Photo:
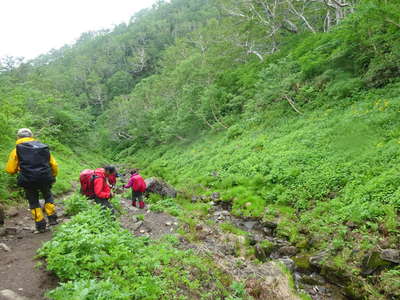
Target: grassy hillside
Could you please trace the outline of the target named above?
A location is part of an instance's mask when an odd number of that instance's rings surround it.
[[[193,195],[220,193],[223,201],[230,202],[235,215],[278,223],[277,233],[299,248],[306,264],[310,255],[326,251],[324,275],[341,277],[348,292],[355,297],[379,299],[400,297],[399,264],[381,265],[382,269],[368,276],[362,271],[366,255],[378,249],[399,249],[399,186],[400,126],[400,10],[396,1],[347,1],[345,6],[333,7],[322,1],[276,1],[273,15],[265,8],[268,1],[174,0],[169,3],[163,2],[136,15],[129,24],[118,26],[112,31],[86,34],[75,44],[5,71],[0,68],[0,136],[0,157],[4,160],[12,147],[15,128],[32,126],[42,140],[52,145],[63,167],[57,192],[67,191],[71,180],[86,161],[93,163],[104,155],[122,164],[140,166],[146,176],[161,176],[181,189],[186,202]],[[0,187],[0,200],[16,198],[10,179],[0,172],[0,178],[9,183]]]
[[[122,157],[128,156],[126,163],[141,167],[146,175],[163,177],[177,186],[188,195],[209,195],[214,192],[220,192],[223,200],[232,202],[234,215],[254,217],[278,222],[278,234],[288,239],[308,254],[328,249],[336,268],[359,274],[362,258],[369,251],[377,247],[396,248],[399,243],[399,219],[398,215],[400,186],[399,171],[400,155],[399,114],[400,108],[399,85],[395,84],[385,89],[356,94],[334,109],[327,107],[298,114],[294,112],[288,114],[286,105],[276,105],[265,118],[265,123],[257,127],[243,120],[226,131],[202,136],[196,141],[140,150],[129,155],[129,150],[122,153]],[[399,294],[399,286],[389,286],[382,283],[381,288],[388,293]],[[398,278],[395,272],[390,274]]]
[[[171,107],[171,114],[176,114],[181,126],[188,134],[178,141],[148,147],[135,143],[130,147],[125,144],[118,157],[129,164],[141,167],[146,175],[163,177],[179,187],[188,196],[220,192],[223,200],[232,202],[233,214],[278,222],[278,235],[286,238],[301,249],[305,256],[325,250],[329,253],[327,264],[331,270],[349,278],[348,288],[356,296],[373,297],[400,296],[399,267],[390,268],[377,275],[361,277],[363,257],[371,251],[383,248],[397,248],[399,244],[399,202],[400,123],[399,118],[400,104],[399,29],[388,21],[390,17],[399,18],[398,10],[388,6],[376,7],[370,2],[331,32],[292,39],[284,49],[261,64],[248,63],[232,70],[220,72],[212,86],[205,86],[199,97],[214,97],[220,105],[219,116],[211,130],[192,132],[185,119],[179,119],[179,113]],[[167,117],[161,133],[171,130],[168,113],[164,111]],[[386,19],[371,21],[370,17],[386,13]],[[149,80],[138,88],[142,90],[154,85]],[[236,115],[232,109],[239,106],[241,113]],[[150,95],[158,94],[157,90],[149,91]],[[138,99],[138,94],[133,94],[132,99]],[[187,77],[185,84],[193,80]]]

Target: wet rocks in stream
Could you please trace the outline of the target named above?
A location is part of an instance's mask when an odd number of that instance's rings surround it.
[[[330,299],[334,300],[339,299],[344,299],[343,292],[338,286],[347,286],[349,282],[350,277],[341,270],[337,269],[332,263],[329,263],[329,251],[324,251],[311,256],[303,253],[310,245],[310,241],[306,236],[295,244],[291,244],[288,240],[280,238],[275,234],[278,224],[275,220],[262,221],[254,219],[243,219],[232,215],[228,209],[222,207],[218,201],[211,218],[217,223],[229,223],[247,233],[246,240],[247,245],[253,247],[253,252],[256,259],[262,264],[266,264],[272,262],[280,262],[293,275],[297,289],[308,293],[312,299],[320,300]],[[234,257],[241,257],[240,251],[238,251],[238,241],[232,243],[228,239],[221,248],[223,254]],[[199,224],[195,229],[201,232],[205,229]],[[389,257],[396,257],[396,252],[393,252]]]

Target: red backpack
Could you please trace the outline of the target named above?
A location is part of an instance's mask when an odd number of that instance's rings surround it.
[[[95,196],[94,189],[94,179],[97,177],[94,170],[86,169],[80,173],[80,180],[81,188],[80,193],[90,198],[94,197]]]

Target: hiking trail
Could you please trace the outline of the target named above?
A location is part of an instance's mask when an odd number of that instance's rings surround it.
[[[58,283],[58,279],[52,274],[46,270],[43,261],[39,259],[35,259],[37,250],[46,242],[50,240],[52,236],[53,227],[48,227],[47,231],[41,234],[35,233],[35,227],[31,217],[31,213],[26,204],[10,208],[7,212],[7,217],[3,228],[0,228],[0,300],[22,300],[26,299],[35,300],[40,300],[45,299],[44,295],[47,291],[56,287]],[[64,216],[62,201],[73,193],[69,192],[56,198],[57,210],[59,217],[59,223],[69,219]]]
[[[273,238],[260,229],[256,221],[248,221],[232,216],[228,208],[215,204],[211,210],[201,221],[197,219],[193,234],[194,240],[189,240],[183,235],[179,235],[180,243],[180,248],[193,251],[200,256],[211,258],[220,269],[228,274],[238,281],[244,282],[248,293],[255,299],[295,300],[300,299],[290,282],[287,276],[279,265],[281,263],[287,266],[290,272],[294,272],[295,284],[304,275],[294,271],[289,258],[285,255],[259,263],[246,258],[246,237],[221,230],[221,223],[227,223],[232,224],[250,236],[254,240]],[[21,300],[28,299],[39,300],[46,299],[44,296],[47,291],[56,287],[59,280],[52,274],[45,270],[45,265],[41,260],[35,259],[37,250],[52,237],[52,228],[43,234],[35,234],[30,212],[27,208],[11,208],[4,227],[5,231],[0,238],[0,244],[5,244],[8,249],[0,249],[0,300]],[[146,236],[153,239],[157,239],[168,234],[177,234],[178,229],[189,232],[188,224],[180,223],[177,218],[163,212],[152,212],[147,205],[145,209],[139,209],[131,206],[131,200],[121,196],[121,203],[123,210],[120,220],[122,226],[136,236]],[[315,300],[345,299],[336,288],[328,284],[314,273],[315,282],[309,285],[306,291]],[[62,202],[70,193],[57,200],[58,211],[60,223],[69,219],[64,215]],[[284,241],[274,241],[284,244]]]

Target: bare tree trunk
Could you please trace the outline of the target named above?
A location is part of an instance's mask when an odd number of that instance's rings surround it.
[[[303,114],[302,112],[297,109],[294,103],[294,102],[289,96],[285,95],[284,97],[288,102],[290,105],[297,113],[302,114]]]
[[[217,123],[221,126],[226,129],[228,129],[228,126],[227,126],[218,119],[214,111],[213,107],[211,107],[211,110],[214,118]]]

